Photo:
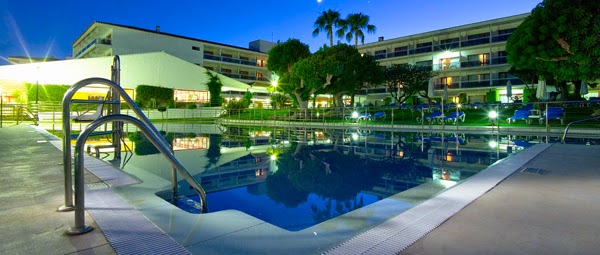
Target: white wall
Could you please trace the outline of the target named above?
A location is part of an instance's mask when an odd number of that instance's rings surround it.
[[[112,41],[113,55],[154,52],[163,51],[172,55],[183,59],[191,63],[203,65],[203,43],[195,41],[140,31],[116,27],[113,27]],[[201,49],[198,51],[192,50],[192,46],[196,46]]]
[[[163,52],[133,54],[120,56],[121,62],[121,87],[126,88],[133,88],[141,84],[191,90],[208,90],[206,84],[208,79],[205,73],[206,69]],[[110,79],[110,70],[114,57],[100,57],[98,58],[90,58],[56,61],[40,63],[0,66],[0,85],[5,91],[10,92],[25,83],[54,84],[65,84],[70,85],[87,78],[98,77]],[[246,84],[222,75],[219,75],[224,86],[223,91],[229,90],[244,91],[251,87]]]

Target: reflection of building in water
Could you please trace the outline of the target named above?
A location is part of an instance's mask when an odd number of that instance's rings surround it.
[[[269,173],[271,163],[269,155],[263,153],[259,154],[249,154],[221,165],[210,168],[203,173],[200,178],[202,187],[208,192],[238,187],[261,182],[264,182]]]
[[[197,136],[199,137],[192,137],[194,138],[187,137],[175,138],[173,142],[173,149],[176,151],[181,150],[202,149],[207,149],[209,146],[209,138],[207,137]]]

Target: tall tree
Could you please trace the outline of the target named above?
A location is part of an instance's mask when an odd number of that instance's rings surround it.
[[[296,98],[292,91],[300,82],[298,79],[294,79],[291,75],[291,69],[294,64],[302,59],[309,57],[311,54],[309,50],[309,46],[301,42],[297,39],[288,39],[286,42],[278,44],[269,51],[269,57],[268,70],[273,73],[279,76],[278,85],[278,91],[281,91],[291,96],[295,101]]]
[[[556,80],[555,87],[564,94],[567,81],[572,81],[577,85],[582,80],[592,81],[600,78],[600,70],[597,65],[600,54],[600,1],[578,0],[544,0],[533,9],[531,13],[509,38],[506,48],[508,53],[508,62],[518,70],[535,70],[541,78]],[[579,87],[574,90],[578,93]]]
[[[361,43],[364,43],[364,36],[365,38],[364,32],[371,33],[375,33],[376,29],[374,25],[369,24],[370,20],[369,16],[362,13],[356,13],[354,14],[349,14],[345,20],[341,22],[340,26],[342,31],[346,31],[346,38],[349,43],[354,38],[354,43],[355,49],[358,45],[358,41],[360,37]]]
[[[338,11],[335,11],[330,9],[326,11],[323,11],[317,19],[314,24],[315,29],[313,32],[313,36],[318,36],[320,32],[326,32],[329,38],[330,42],[330,47],[334,46],[333,45],[334,29],[339,27],[342,20],[341,15]],[[336,31],[337,37],[343,37],[344,31],[340,29]]]
[[[410,64],[400,64],[387,67],[384,72],[385,76],[384,83],[391,95],[399,104],[404,102],[409,98],[417,94],[423,97],[427,98],[428,82],[430,78],[434,77],[436,73],[432,71],[430,67],[419,66]]]
[[[373,84],[380,84],[383,80],[383,71],[378,62],[375,61],[374,57],[366,55],[365,56],[361,56],[357,49],[349,45],[344,44],[340,44],[326,50],[328,55],[332,56],[338,63],[340,72],[332,80],[332,84],[325,92],[333,95],[334,101],[334,105],[339,106],[343,106],[343,96],[346,95],[353,97],[358,90]]]

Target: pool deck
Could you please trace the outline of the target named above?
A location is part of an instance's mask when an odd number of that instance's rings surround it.
[[[506,179],[403,251],[403,254],[595,254],[600,240],[600,156],[600,146],[553,144],[535,155]],[[0,181],[2,203],[0,203],[0,254],[115,254],[115,251],[93,219],[86,213],[86,222],[94,227],[93,232],[77,236],[69,236],[63,233],[73,224],[73,212],[60,213],[55,210],[64,203],[62,152],[50,143],[54,138],[25,125],[5,126],[0,130],[0,170],[2,174]],[[542,169],[542,174],[519,171],[525,167]],[[96,176],[86,173],[86,182],[93,183],[99,181]],[[401,251],[400,247],[391,254]]]

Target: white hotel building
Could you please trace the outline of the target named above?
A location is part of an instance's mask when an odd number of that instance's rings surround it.
[[[492,90],[498,90],[502,101],[506,102],[506,85],[509,80],[513,86],[512,95],[521,98],[524,84],[520,79],[508,73],[510,66],[507,62],[506,42],[512,33],[525,19],[529,14],[517,15],[470,24],[429,32],[385,40],[381,36],[377,42],[361,45],[357,48],[362,53],[374,56],[382,66],[389,66],[393,64],[409,63],[429,67],[438,74],[434,79],[436,96],[441,96],[443,92],[443,85],[447,85],[449,96],[456,101],[459,93],[467,93],[469,103],[485,101],[486,92]],[[382,105],[382,99],[389,95],[385,88],[375,88],[364,92],[367,102]]]
[[[270,86],[267,66],[268,50],[276,44],[260,40],[249,42],[249,48],[245,48],[197,39],[161,32],[159,28],[152,30],[94,21],[72,44],[73,59],[47,62],[40,62],[0,66],[0,85],[9,96],[12,90],[22,90],[25,83],[45,85],[56,84],[70,85],[85,78],[100,77],[109,79],[113,56],[119,55],[121,60],[121,86],[135,97],[134,90],[139,84],[173,88],[176,102],[207,102],[210,96],[208,92],[206,70],[211,70],[218,73],[223,84],[222,95],[226,98],[241,98],[246,91],[254,92],[255,99],[266,102],[269,95],[265,86]],[[96,96],[92,89],[89,97]]]

